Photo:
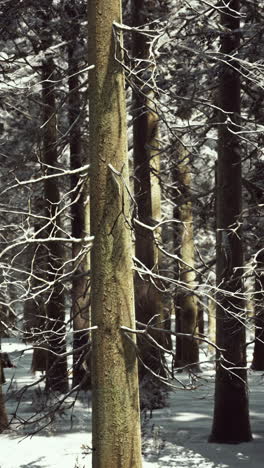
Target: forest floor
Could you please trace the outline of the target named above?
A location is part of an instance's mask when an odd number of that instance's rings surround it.
[[[0,468],[91,468],[91,400],[89,394],[80,394],[77,400],[73,394],[62,406],[59,412],[54,413],[52,404],[56,406],[57,398],[49,399],[50,413],[46,415],[44,410],[47,400],[40,384],[30,387],[24,395],[18,392],[25,385],[33,384],[40,375],[34,376],[30,373],[31,351],[23,352],[24,346],[8,339],[2,339],[2,351],[8,352],[18,368],[14,369],[5,369],[7,383],[3,387],[7,400],[6,405],[11,421],[11,428],[0,436]],[[177,388],[169,392],[168,407],[154,411],[151,419],[147,419],[143,424],[143,468],[178,468],[189,467],[209,468],[263,467],[264,441],[264,390],[263,373],[249,371],[249,389],[251,424],[253,435],[253,441],[245,444],[231,445],[209,444],[207,439],[211,429],[213,409],[214,382],[212,365],[204,364],[202,373],[198,375],[196,382],[197,390],[183,390],[182,386],[175,382]],[[184,384],[188,384],[189,377],[185,374],[178,374],[177,378]]]

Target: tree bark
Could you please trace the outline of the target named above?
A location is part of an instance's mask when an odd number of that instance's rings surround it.
[[[89,259],[85,252],[84,244],[79,244],[73,243],[72,248],[72,257],[76,270],[72,284],[72,310],[71,310],[73,325],[73,376],[72,387],[78,386],[83,390],[87,390],[91,385],[91,378],[88,359],[86,358],[89,346],[88,341],[89,335],[86,330],[89,326],[89,280],[88,276],[89,264]],[[69,78],[68,82],[69,90],[69,111],[68,115],[70,131],[70,161],[72,170],[80,168],[82,164],[81,105],[81,99],[79,87],[80,83],[78,72],[79,68],[78,46],[79,28],[78,19],[76,22],[76,16],[78,11],[76,1],[71,4],[66,6],[66,10],[68,17],[69,25],[67,38],[68,42],[68,68]],[[89,233],[89,227],[85,218],[85,209],[89,210],[87,198],[87,190],[88,182],[84,182],[80,184],[81,180],[79,175],[71,175],[72,204],[71,210],[72,224],[72,234],[74,238],[82,238]]]
[[[221,443],[235,443],[251,441],[251,433],[249,419],[245,343],[244,310],[244,305],[242,297],[242,279],[243,255],[240,219],[242,213],[241,160],[239,144],[239,137],[235,134],[239,130],[240,118],[240,79],[236,61],[232,57],[239,46],[239,0],[232,0],[228,5],[221,1],[221,24],[225,31],[221,38],[221,47],[220,52],[223,56],[219,88],[219,113],[220,123],[218,127],[217,199],[217,218],[216,283],[220,291],[217,295],[216,326],[216,343],[222,350],[222,355],[218,354],[216,373],[214,417],[212,431],[209,441]]]
[[[208,316],[208,325],[207,336],[210,342],[214,344],[216,343],[216,307],[214,298],[208,298],[207,310]],[[208,345],[208,351],[211,355],[215,353],[215,347]]]
[[[262,245],[256,259],[257,263],[255,273],[255,287],[254,302],[255,324],[255,341],[254,348],[252,365],[252,369],[257,371],[264,370],[264,300],[264,253]]]
[[[48,249],[47,262],[47,276],[48,280],[54,282],[46,308],[47,318],[47,332],[49,347],[49,352],[47,358],[46,381],[46,390],[66,392],[68,388],[67,365],[67,359],[59,356],[66,352],[65,331],[65,309],[63,287],[59,282],[59,278],[63,262],[63,251],[62,246],[59,242],[51,241],[46,244]],[[52,77],[54,77],[54,64],[51,57],[45,60],[43,64],[43,103],[44,107],[43,118],[44,122],[43,141],[43,162],[47,165],[46,174],[48,175],[52,174],[57,163],[57,155],[56,106],[54,88],[52,81]],[[60,198],[57,180],[52,178],[44,180],[44,191],[46,203],[46,215],[51,219],[45,231],[48,237],[55,237],[60,226],[60,220],[57,211],[59,206]]]
[[[1,360],[0,358],[0,433],[7,428],[8,424],[8,418],[5,406],[4,397],[2,390],[2,376],[3,372]]]
[[[176,165],[174,172],[174,181],[180,195],[175,197],[175,201],[178,206],[177,211],[177,217],[181,224],[176,226],[177,231],[175,248],[179,250],[180,256],[180,260],[178,260],[178,278],[182,286],[176,294],[176,320],[177,333],[179,332],[191,335],[197,334],[198,326],[198,306],[197,299],[193,291],[195,279],[194,264],[194,243],[193,222],[192,201],[190,200],[191,190],[191,174],[189,158],[186,150],[181,145],[177,145],[178,151]],[[182,366],[188,366],[188,369],[199,371],[199,341],[188,337],[178,337],[176,340],[176,352],[175,367]]]
[[[179,278],[181,283],[185,289],[180,292],[179,297],[179,304],[181,311],[181,323],[182,333],[194,335],[197,331],[198,321],[198,308],[197,299],[192,290],[194,286],[195,276],[194,269],[194,250],[193,225],[192,202],[188,199],[190,196],[191,174],[190,175],[189,159],[186,155],[178,167],[179,179],[183,198],[187,198],[179,208],[179,219],[182,223],[181,227],[180,256],[181,260],[179,266]],[[198,340],[183,337],[182,342],[182,365],[190,367],[194,370],[199,370],[199,344]]]
[[[94,237],[94,242],[91,254],[91,299],[92,325],[98,327],[92,335],[93,439],[93,468],[141,468],[140,425],[137,366],[135,341],[121,330],[120,326],[135,327],[132,262],[132,245],[129,218],[127,142],[126,110],[124,88],[124,78],[121,66],[115,59],[115,53],[122,59],[119,46],[115,49],[113,30],[113,21],[122,23],[120,0],[90,0],[88,4],[89,36],[89,64],[96,67],[89,72],[89,84],[90,90],[89,105],[91,175],[90,183],[91,197],[91,232]]]
[[[137,219],[143,224],[152,226],[161,219],[161,192],[159,178],[160,161],[159,134],[159,118],[155,102],[155,95],[148,87],[144,89],[136,82],[138,89],[133,90],[133,138],[134,178],[134,190],[136,203],[135,236],[135,256],[146,268],[158,273],[160,261],[160,255],[156,244],[161,240],[161,232],[157,228],[154,233],[145,227],[137,223]],[[136,317],[139,322],[146,324],[151,320],[152,324],[160,328],[164,327],[163,320],[169,318],[164,316],[163,309],[162,295],[157,287],[150,281],[147,274],[144,281],[137,273],[135,279],[135,291]],[[141,360],[139,367],[139,374],[141,382],[144,377],[153,378],[149,369],[158,375],[165,376],[164,361],[164,353],[144,338],[140,337],[138,341]],[[144,60],[148,57],[148,44],[145,36],[135,32],[133,38],[133,58]],[[144,0],[133,0],[133,16],[132,21],[134,26],[141,26],[145,23],[144,8]],[[152,332],[153,337],[161,344],[166,345],[166,337],[162,333]]]
[[[48,346],[49,350],[47,358],[46,379],[46,390],[65,392],[68,391],[67,361],[66,357],[59,357],[66,352],[65,329],[65,309],[63,287],[60,283],[59,278],[62,272],[63,258],[63,249],[61,243],[53,241],[49,242],[47,241],[46,245],[47,249],[47,280],[54,283],[50,292],[46,308],[47,317],[46,328]],[[52,16],[52,1],[46,0],[43,3],[43,9],[39,13],[41,19],[43,23],[43,30],[41,30],[41,43],[45,56],[42,67],[42,91],[43,113],[42,160],[46,166],[45,171],[46,175],[52,174],[57,164],[57,141],[56,102],[54,81],[55,75],[55,67],[53,59],[48,50],[52,43],[52,35],[47,26],[51,20]],[[45,230],[46,236],[55,237],[60,229],[60,218],[57,213],[59,208],[60,196],[58,185],[58,181],[54,178],[44,178],[44,192],[46,204],[46,215],[50,220]]]
[[[46,372],[48,352],[47,341],[47,337],[45,332],[46,328],[47,313],[44,294],[36,298],[32,298],[25,301],[24,305],[23,342],[30,343],[34,346],[32,358],[31,369],[33,373],[37,371]],[[32,290],[42,289],[43,285],[42,281],[48,278],[44,278],[47,267],[47,248],[43,243],[36,246],[29,247],[28,258],[28,262],[30,266],[32,275],[31,286],[32,284]],[[41,215],[44,219],[45,212],[44,210],[45,204],[45,200],[36,196],[32,202],[33,209],[37,215]],[[45,227],[43,219],[37,221],[34,227],[36,239],[39,235],[42,239],[45,235]]]

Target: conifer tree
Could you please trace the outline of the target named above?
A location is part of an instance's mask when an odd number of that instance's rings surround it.
[[[220,53],[223,58],[219,80],[219,99],[218,153],[217,176],[217,208],[216,212],[217,230],[216,270],[217,278],[216,282],[219,289],[217,296],[216,323],[216,343],[222,351],[218,353],[216,372],[215,397],[214,417],[212,431],[209,442],[232,443],[246,442],[251,440],[249,417],[247,382],[244,313],[244,303],[242,295],[242,281],[243,253],[241,223],[240,219],[242,212],[241,155],[240,143],[237,133],[240,127],[240,78],[238,66],[234,56],[240,44],[239,0],[231,0],[227,7],[224,1],[220,3],[221,11],[221,24],[225,32],[221,37],[221,46]]]
[[[121,41],[121,34],[114,22],[122,23],[121,0],[90,0],[88,4],[88,17],[89,25],[88,48],[89,65],[94,67],[89,73],[89,113],[91,176],[90,180],[91,200],[91,234],[95,237],[91,255],[91,303],[92,325],[98,328],[92,332],[92,365],[93,411],[92,415],[93,431],[93,468],[141,468],[139,401],[136,350],[133,338],[125,333],[121,327],[135,328],[132,259],[132,246],[129,216],[127,141],[126,110],[122,67],[115,57],[122,61],[120,46],[114,39],[113,29]]]
[[[60,356],[66,352],[65,331],[65,307],[63,287],[59,280],[62,273],[63,257],[62,243],[52,240],[46,242],[47,252],[47,280],[53,283],[52,289],[49,295],[46,308],[46,333],[49,351],[47,356],[46,381],[46,389],[64,392],[68,390],[67,358]],[[45,0],[41,6],[39,13],[42,22],[41,39],[41,43],[44,53],[44,57],[42,67],[42,89],[43,111],[42,160],[46,168],[45,172],[47,176],[53,174],[57,163],[58,154],[57,149],[57,116],[55,86],[55,66],[51,51],[49,49],[52,44],[52,34],[48,26],[52,18],[52,0]],[[60,218],[58,214],[60,199],[58,184],[55,178],[46,177],[44,180],[44,195],[46,203],[46,216],[50,219],[46,227],[45,231],[48,238],[56,237],[60,231]]]
[[[154,232],[148,226],[152,227],[160,221],[161,215],[161,193],[159,175],[160,164],[159,117],[156,102],[156,97],[150,85],[142,86],[144,72],[139,71],[149,66],[148,57],[149,53],[147,36],[143,34],[139,30],[134,32],[132,50],[136,66],[134,71],[139,75],[135,80],[133,94],[133,151],[134,173],[134,190],[137,216],[135,220],[135,255],[140,264],[148,270],[159,274],[160,256],[157,245],[162,235],[157,228]],[[147,274],[143,277],[135,273],[135,295],[136,317],[138,321],[144,324],[150,323],[160,328],[164,327],[163,320],[164,316],[163,311],[162,295],[157,284],[150,280]],[[166,374],[164,370],[164,353],[143,337],[139,337],[140,361],[139,369],[140,381],[145,377],[146,385],[153,386],[153,377],[149,369],[156,374],[164,377]],[[132,22],[134,27],[141,27],[145,24],[148,4],[147,0],[132,0]],[[165,334],[154,332],[150,332],[160,344],[165,344]]]

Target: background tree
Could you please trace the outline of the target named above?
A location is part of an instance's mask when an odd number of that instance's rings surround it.
[[[53,239],[47,243],[47,280],[53,284],[46,307],[47,318],[46,325],[46,331],[49,351],[47,357],[46,380],[46,389],[57,391],[66,392],[68,388],[67,359],[62,355],[66,353],[65,330],[65,303],[63,287],[59,280],[60,277],[63,273],[63,255],[62,244],[54,239],[60,232],[61,227],[60,222],[59,210],[60,196],[58,185],[56,179],[47,177],[44,180],[44,194],[46,202],[46,216],[50,220],[45,230],[47,237]],[[52,44],[52,35],[47,26],[52,17],[52,0],[45,0],[42,5],[39,14],[42,23],[41,34],[41,45],[45,55],[42,67],[42,88],[43,110],[43,140],[42,155],[46,176],[52,175],[56,169],[58,155],[57,150],[57,131],[56,100],[54,82],[55,84],[56,71],[50,48]]]
[[[79,75],[84,49],[82,45],[81,22],[84,18],[86,13],[85,4],[73,1],[75,2],[66,3],[64,11],[65,23],[62,33],[67,42],[68,62],[68,85],[69,89],[68,98],[69,113],[68,111],[69,129],[70,159],[71,170],[79,169],[83,166],[85,148],[83,135],[84,129],[82,124],[84,119],[84,97],[81,91],[82,85]],[[88,370],[89,364],[86,358],[88,348],[89,306],[90,300],[88,271],[89,269],[89,259],[83,248],[83,244],[72,243],[72,257],[75,261],[72,289],[72,309],[71,309],[73,328],[73,387],[79,384],[83,390],[87,389],[90,385],[90,370]],[[72,228],[72,234],[74,238],[83,238],[88,234],[89,228],[87,221],[88,217],[85,218],[85,210],[90,209],[86,205],[88,202],[88,182],[84,182],[83,178],[79,173],[71,175],[71,184],[72,202],[71,206]]]
[[[194,257],[194,228],[192,202],[191,177],[191,169],[188,151],[180,143],[176,144],[176,160],[173,172],[174,191],[178,193],[174,197],[175,208],[174,211],[175,218],[181,223],[176,223],[175,230],[175,250],[179,252],[179,258],[177,264],[179,286],[176,291],[175,305],[176,321],[176,332],[190,335],[186,337],[181,335],[177,336],[176,345],[175,367],[187,366],[187,369],[199,370],[199,343],[197,339],[193,339],[190,337],[198,332],[198,305],[197,298],[192,290],[195,286]]]
[[[141,274],[135,273],[135,304],[137,321],[145,325],[149,323],[153,326],[161,328],[165,326],[165,318],[162,296],[162,285],[160,281],[149,277],[149,271],[159,274],[160,262],[160,254],[158,246],[161,240],[161,232],[157,227],[153,232],[153,227],[161,220],[160,160],[159,119],[155,92],[153,92],[154,82],[151,78],[155,65],[154,58],[150,57],[149,46],[150,36],[139,31],[149,19],[149,2],[145,0],[133,0],[132,5],[132,16],[131,21],[134,27],[139,28],[132,34],[132,51],[134,63],[134,68],[133,72],[135,76],[132,99],[133,113],[133,134],[134,192],[136,205],[135,210],[136,215],[134,220],[135,228],[135,248],[136,264],[141,268]],[[142,393],[147,392],[148,396],[147,405],[154,408],[164,404],[160,381],[154,376],[166,377],[164,354],[161,348],[156,347],[148,336],[138,336],[138,344],[140,353],[139,370],[139,375],[141,383],[141,406],[144,406]],[[151,330],[151,335],[159,344],[165,345],[166,341],[164,333]],[[144,73],[148,75],[149,81],[145,82]]]
[[[254,285],[254,292],[253,296],[254,308],[255,339],[254,347],[252,364],[251,366],[253,370],[259,371],[264,369],[264,359],[263,355],[264,347],[264,313],[263,306],[264,284],[264,252],[263,248],[259,243],[259,249],[255,256],[256,262],[254,274],[255,278]]]
[[[242,204],[241,157],[239,139],[237,134],[240,128],[240,80],[238,65],[234,57],[240,43],[239,37],[240,17],[238,0],[232,0],[228,7],[222,2],[221,9],[221,24],[226,32],[221,38],[221,46],[220,53],[223,60],[221,64],[221,74],[219,78],[219,106],[218,147],[217,182],[217,241],[216,262],[217,286],[220,290],[217,295],[216,328],[216,344],[223,350],[218,355],[216,374],[214,418],[210,442],[231,443],[246,442],[251,440],[248,403],[245,343],[244,308],[241,274],[243,266],[243,254],[241,224]]]
[[[2,361],[0,356],[0,432],[1,432],[8,427],[8,419],[6,411],[4,399],[2,391],[2,377],[1,379],[2,373]]]

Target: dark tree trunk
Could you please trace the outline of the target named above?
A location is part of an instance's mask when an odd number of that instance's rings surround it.
[[[201,305],[198,309],[198,327],[199,335],[202,336],[203,336],[205,332],[204,319],[204,310],[202,306]]]
[[[72,387],[79,385],[82,390],[86,390],[91,386],[89,364],[87,357],[88,349],[88,333],[86,330],[89,326],[89,287],[88,272],[89,266],[88,257],[82,244],[73,243],[72,250],[72,255],[76,270],[73,280],[72,287],[72,305],[73,337],[73,376]],[[81,105],[80,84],[78,72],[80,59],[78,53],[79,24],[76,18],[78,10],[75,2],[66,7],[69,23],[68,47],[69,95],[69,115],[70,137],[70,158],[72,170],[80,168],[83,164],[82,157],[82,145],[81,122],[82,114]],[[72,234],[74,238],[83,238],[87,233],[89,226],[85,226],[86,193],[87,181],[80,184],[81,180],[79,174],[71,175],[72,203],[71,211],[72,221]]]
[[[223,110],[219,112],[218,144],[217,185],[217,249],[216,253],[217,285],[220,290],[217,295],[217,319],[216,344],[224,350],[218,357],[216,373],[214,417],[212,431],[209,441],[220,443],[233,443],[246,442],[251,440],[248,403],[244,319],[244,303],[242,297],[242,279],[243,255],[240,224],[242,211],[241,174],[241,161],[239,140],[236,134],[239,128],[240,120],[240,79],[236,61],[232,59],[232,55],[239,46],[239,0],[231,0],[228,7],[221,1],[221,23],[225,31],[221,38],[221,51],[225,60],[221,66],[221,73],[219,87],[219,107]]]
[[[45,332],[47,323],[46,324],[47,314],[44,294],[33,299],[29,299],[24,303],[23,342],[30,343],[34,346],[31,367],[32,372],[40,371],[42,372],[46,371],[47,365],[47,337]],[[31,281],[32,291],[40,291],[43,287],[43,281],[47,280],[46,274],[47,270],[47,248],[43,243],[36,245],[29,246],[28,257],[28,262],[30,266],[32,277]],[[34,226],[35,234],[35,238],[45,238],[45,210],[46,202],[43,198],[43,193],[41,193],[41,197],[35,196],[32,203],[35,213],[40,217]]]
[[[48,346],[47,366],[46,371],[46,390],[66,392],[68,388],[67,359],[61,355],[66,352],[65,329],[65,309],[63,287],[59,280],[62,273],[63,257],[63,249],[61,243],[54,240],[46,243],[47,251],[47,277],[48,281],[53,283],[52,288],[49,294],[46,310],[47,317],[46,322],[46,330]],[[49,176],[55,172],[54,168],[57,164],[57,135],[55,85],[55,67],[53,59],[46,50],[52,45],[52,35],[47,33],[47,26],[52,14],[52,1],[45,0],[43,7],[39,14],[43,23],[43,30],[41,30],[41,39],[42,49],[46,52],[46,56],[43,61],[42,70],[42,92],[43,112],[42,161],[46,166],[45,171],[45,175]],[[59,208],[60,198],[58,184],[58,180],[54,178],[44,178],[44,193],[46,204],[46,215],[50,220],[45,229],[45,234],[49,237],[56,237],[60,231],[60,219],[57,213]]]
[[[153,102],[154,96],[147,87],[143,92],[138,89],[133,91],[133,111],[134,121],[133,126],[134,190],[137,207],[137,218],[135,222],[135,256],[148,270],[158,271],[159,265],[159,258],[154,236],[152,231],[137,223],[137,220],[146,225],[151,225],[158,221],[160,206],[160,190],[158,181],[159,161],[158,124],[158,116]],[[135,297],[136,317],[139,322],[146,324],[152,319],[152,324],[161,327],[164,318],[162,298],[161,294],[158,290],[149,280],[147,274],[144,282],[136,273],[135,280]],[[164,369],[164,354],[149,341],[139,336],[138,343],[141,359],[139,366],[139,376],[141,381],[144,377],[152,378],[148,368],[157,374],[163,376],[167,375]],[[148,57],[148,47],[145,36],[135,33],[133,37],[133,57],[144,60]],[[141,26],[145,23],[144,10],[144,0],[133,0],[133,26]],[[154,338],[164,345],[166,340],[162,333],[151,332]],[[140,86],[136,81],[136,85]]]
[[[255,273],[255,288],[254,301],[255,323],[255,340],[253,358],[252,365],[252,369],[258,371],[264,371],[264,272],[264,253],[263,248],[259,252],[256,258],[257,262]]]
[[[34,347],[33,352],[31,368],[31,371],[34,373],[38,371],[41,372],[45,372],[47,367],[48,350],[44,347],[45,346],[40,344],[38,347]]]
[[[5,405],[4,396],[2,390],[2,385],[4,382],[3,371],[1,359],[0,360],[0,432],[1,432],[7,428],[8,424],[8,419],[6,410]]]
[[[67,365],[67,358],[59,356],[66,352],[65,331],[65,309],[63,287],[59,281],[63,260],[63,251],[62,246],[59,242],[51,241],[46,244],[48,249],[47,262],[47,276],[49,281],[54,282],[46,307],[47,319],[47,331],[49,350],[47,359],[46,380],[46,389],[51,390],[64,392],[68,390]],[[56,144],[57,140],[56,125],[56,107],[54,89],[52,82],[52,77],[54,77],[54,64],[52,58],[48,58],[43,64],[43,98],[44,110],[43,155],[43,162],[49,166],[55,167],[57,163],[57,151]],[[59,217],[57,213],[60,198],[58,186],[58,180],[52,178],[44,180],[44,189],[46,204],[46,215],[51,219],[46,229],[47,236],[55,236],[60,223]],[[47,175],[53,174],[54,170],[47,167],[46,172]]]

